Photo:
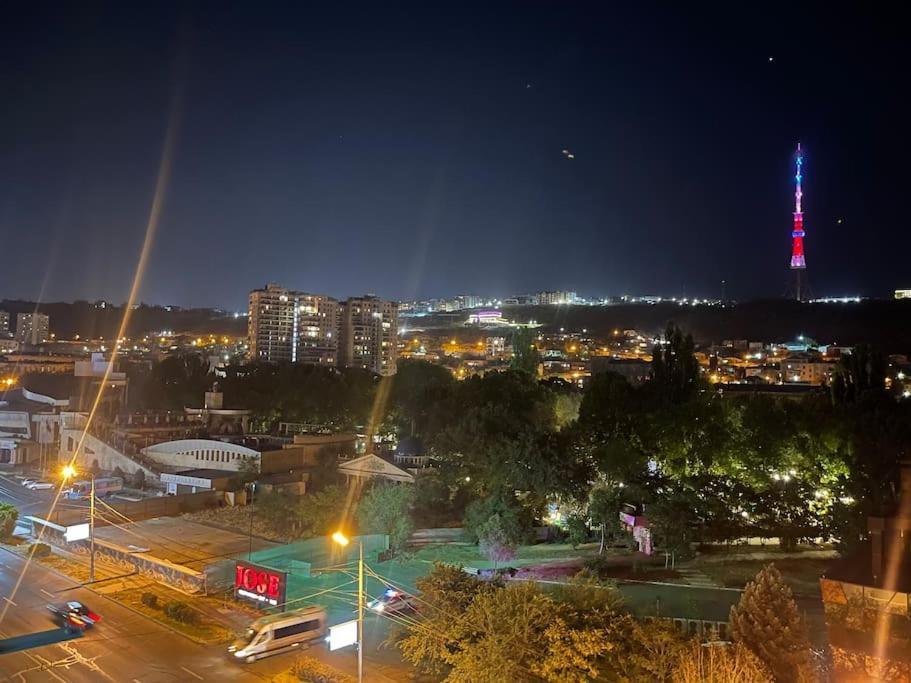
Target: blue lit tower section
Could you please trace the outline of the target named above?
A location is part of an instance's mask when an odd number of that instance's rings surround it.
[[[792,247],[792,253],[790,263],[790,267],[793,272],[794,280],[794,291],[797,301],[803,301],[805,294],[805,277],[804,273],[806,266],[803,241],[805,234],[803,226],[802,199],[802,150],[798,142],[796,154],[796,171],[795,180],[796,184],[795,195],[795,210],[793,214]]]

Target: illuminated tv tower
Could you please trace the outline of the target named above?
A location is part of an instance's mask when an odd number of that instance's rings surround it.
[[[796,184],[795,197],[795,210],[793,214],[792,247],[792,253],[790,263],[790,267],[793,274],[793,289],[795,297],[798,301],[803,301],[806,295],[807,286],[805,273],[806,269],[803,241],[805,234],[803,226],[803,216],[801,204],[802,196],[802,150],[798,142],[796,154],[796,171],[795,180]]]

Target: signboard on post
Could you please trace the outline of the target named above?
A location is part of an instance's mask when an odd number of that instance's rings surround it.
[[[329,626],[329,634],[327,639],[330,651],[337,650],[357,643],[358,635],[357,620],[352,620],[333,626]]]
[[[84,523],[82,524],[67,526],[65,529],[65,538],[66,542],[72,542],[80,540],[88,539],[90,534],[90,527],[89,523]]]
[[[235,580],[234,584],[236,596],[273,607],[279,607],[284,610],[287,581],[287,573],[279,571],[242,561],[236,561]]]

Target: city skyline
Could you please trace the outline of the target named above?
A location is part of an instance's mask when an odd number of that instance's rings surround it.
[[[814,292],[881,296],[907,285],[900,274],[911,237],[903,228],[907,107],[893,86],[907,61],[889,19],[855,11],[850,22],[805,8],[747,18],[734,9],[652,16],[646,8],[500,6],[486,12],[481,26],[470,8],[367,9],[343,18],[332,9],[267,11],[239,8],[210,12],[157,7],[140,26],[125,7],[94,17],[74,7],[50,15],[37,8],[17,9],[21,32],[4,43],[0,68],[18,106],[6,110],[0,140],[12,151],[0,165],[0,232],[18,255],[0,271],[0,289],[5,297],[44,300],[126,299],[148,219],[166,132],[173,138],[171,172],[162,182],[161,216],[138,297],[188,306],[237,307],[251,285],[276,280],[306,291],[332,291],[346,297],[369,291],[399,301],[471,291],[509,293],[547,289],[719,296],[723,279],[731,299],[787,294],[792,152],[802,142],[807,172],[805,213]],[[855,239],[869,231],[890,243]]]

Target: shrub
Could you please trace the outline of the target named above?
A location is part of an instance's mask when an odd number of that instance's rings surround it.
[[[32,557],[40,558],[41,557],[46,557],[50,555],[52,551],[51,547],[45,543],[36,542],[38,543],[33,543],[30,547]]]
[[[164,611],[167,616],[182,623],[189,624],[194,624],[198,622],[198,616],[196,612],[185,603],[180,601],[173,601],[165,604]]]
[[[584,543],[588,540],[589,530],[587,520],[581,516],[577,515],[570,515],[566,522],[567,539],[573,549]]]
[[[293,666],[291,671],[297,680],[309,683],[354,683],[355,679],[327,665],[312,657],[300,657]]]
[[[156,594],[149,592],[143,592],[141,596],[141,600],[142,604],[154,609],[158,609],[158,598]]]
[[[15,530],[16,522],[18,515],[18,510],[14,505],[0,501],[0,538],[6,539],[10,537]]]

